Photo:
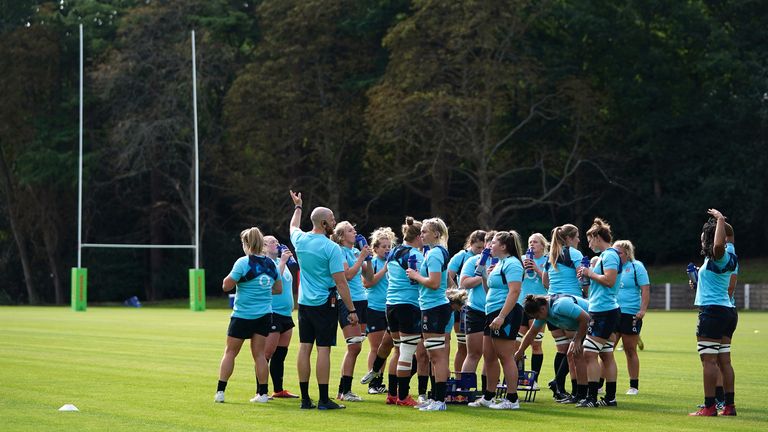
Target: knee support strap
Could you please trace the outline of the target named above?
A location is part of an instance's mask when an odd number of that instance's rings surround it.
[[[542,341],[544,337],[544,332],[538,332],[536,336],[535,337],[535,341]]]
[[[728,353],[730,353],[731,349],[730,350],[731,346],[730,344],[721,344],[718,351],[719,354]]]
[[[358,335],[360,336],[356,336],[350,337],[345,339],[347,345],[360,344],[362,344],[366,338],[366,336],[364,335]]]
[[[601,343],[594,340],[589,337],[588,337],[584,340],[583,345],[583,347],[584,351],[598,353],[603,349],[604,345],[604,344]]]
[[[398,360],[397,370],[410,371],[412,362],[419,342],[421,338],[420,336],[410,336],[401,338],[400,348],[400,352]]]
[[[445,336],[434,337],[425,339],[424,344],[427,351],[429,351],[443,348],[445,345]]]
[[[456,333],[457,341],[460,344],[466,344],[466,334],[464,333]]]
[[[565,345],[570,344],[571,340],[569,338],[565,336],[563,336],[555,338],[555,345]]]
[[[707,354],[718,354],[720,349],[721,344],[718,342],[704,341],[697,342],[698,352],[700,355]]]
[[[608,341],[603,346],[603,347],[600,352],[602,353],[613,352],[615,347],[614,343],[612,343]]]
[[[394,347],[399,349],[401,343],[400,339],[393,339],[393,345]]]

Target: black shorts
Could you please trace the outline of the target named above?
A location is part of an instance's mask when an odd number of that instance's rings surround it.
[[[275,313],[272,313],[272,323],[270,327],[270,333],[276,332],[281,334],[295,327],[295,324],[291,316],[287,316]]]
[[[413,335],[421,334],[421,312],[418,307],[410,304],[396,304],[386,306],[387,327],[390,332],[395,332]]]
[[[309,306],[299,304],[298,318],[299,336],[300,343],[314,343],[318,346],[336,346],[337,323],[338,312],[329,299],[325,304],[318,306]],[[337,301],[335,304],[341,303]]]
[[[471,308],[467,308],[465,319],[465,334],[471,334],[476,333],[484,331],[486,318],[485,313]]]
[[[421,310],[421,333],[444,334],[451,317],[452,310],[450,304],[446,303],[426,310]]]
[[[369,307],[367,310],[367,321],[366,334],[387,330],[387,326],[386,313],[381,311],[374,310]]]
[[[271,314],[267,314],[256,319],[246,319],[234,317],[231,317],[227,335],[234,338],[241,339],[251,339],[255,333],[262,336],[268,336],[271,326],[272,318]]]
[[[547,321],[546,328],[551,332],[559,330],[563,330]]]
[[[366,299],[361,301],[353,301],[355,309],[359,324],[367,324],[367,317],[368,303]],[[348,310],[344,302],[340,300],[337,300],[338,310],[338,319],[339,325],[342,329],[348,325],[349,325],[348,316]]]
[[[642,327],[642,319],[636,319],[634,314],[630,314],[622,313],[620,319],[618,330],[619,333],[625,335],[639,335]]]
[[[612,310],[600,312],[589,312],[591,319],[588,328],[587,334],[593,336],[604,339],[609,339],[613,333],[617,332],[621,316],[620,309],[617,308]]]
[[[484,335],[490,336],[493,338],[516,341],[523,314],[523,307],[516,303],[511,312],[505,317],[504,322],[499,330],[493,331],[490,329],[490,325],[495,318],[500,314],[501,310],[494,311],[486,316],[486,323],[484,329]]]
[[[696,332],[696,336],[702,338],[718,340],[725,338],[732,338],[738,323],[738,316],[736,308],[716,305],[699,306],[698,324]]]

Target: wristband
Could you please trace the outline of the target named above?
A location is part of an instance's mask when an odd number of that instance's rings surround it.
[[[354,314],[352,313],[356,314],[356,310],[350,310],[352,311],[348,311],[348,315],[350,314]]]
[[[300,205],[295,205],[295,209],[303,210],[302,206]]]

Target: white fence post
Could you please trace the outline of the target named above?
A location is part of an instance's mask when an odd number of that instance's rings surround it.
[[[750,284],[745,284],[744,287],[744,309],[749,311],[750,307]]]
[[[671,284],[666,282],[665,287],[665,310],[667,311],[671,310]]]

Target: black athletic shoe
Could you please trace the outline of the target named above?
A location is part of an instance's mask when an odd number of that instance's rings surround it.
[[[572,395],[566,392],[560,392],[553,396],[553,399],[557,402],[561,402],[571,397]]]
[[[318,402],[317,409],[320,410],[326,410],[343,409],[347,408],[344,405],[338,404],[331,400],[327,400],[329,401],[322,402]]]
[[[303,409],[314,409],[317,407],[316,406],[311,399],[302,399],[301,402],[300,408]]]
[[[593,401],[589,399],[584,399],[575,404],[576,409],[577,408],[596,408],[599,406],[596,401]]]
[[[553,398],[558,395],[559,391],[557,384],[555,380],[552,380],[547,384],[549,389],[553,392]]]
[[[561,400],[557,400],[558,403],[565,404],[574,404],[578,402],[580,402],[579,401],[576,396],[572,395],[571,395],[566,398]]]
[[[597,404],[602,407],[617,407],[617,403],[615,399],[608,401],[605,397],[601,397]]]

